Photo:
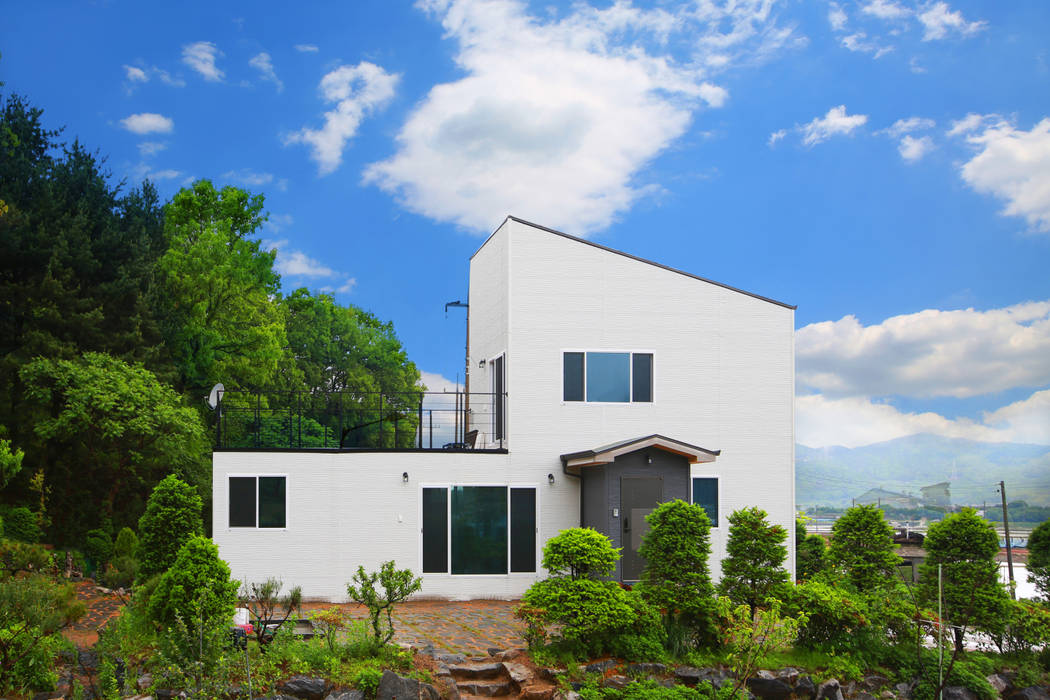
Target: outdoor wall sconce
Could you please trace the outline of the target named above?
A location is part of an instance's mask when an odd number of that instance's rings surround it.
[[[409,476],[407,472],[407,471],[402,473],[402,479],[404,483],[408,483],[409,481]]]
[[[478,364],[479,368],[484,368],[486,364],[486,360],[485,359],[481,359]]]
[[[652,464],[653,460],[652,456],[647,454],[646,457],[647,464]]]
[[[552,472],[547,475],[549,485],[553,485],[555,482],[555,478]]]

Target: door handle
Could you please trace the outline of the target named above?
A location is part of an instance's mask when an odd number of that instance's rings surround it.
[[[624,531],[629,533],[630,529],[630,520],[628,516],[624,516]]]

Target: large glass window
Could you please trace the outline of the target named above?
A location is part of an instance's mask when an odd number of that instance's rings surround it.
[[[536,488],[497,486],[452,486],[422,488],[422,560],[424,573],[481,574],[506,574],[510,572],[536,572]]]
[[[563,401],[608,402],[653,402],[653,355],[649,353],[603,352],[564,352],[563,357]]]
[[[229,477],[229,527],[286,528],[286,476],[252,476],[250,477]]]
[[[718,527],[719,520],[718,501],[718,477],[698,477],[692,479],[693,503],[702,506],[706,512],[711,522],[711,527]]]

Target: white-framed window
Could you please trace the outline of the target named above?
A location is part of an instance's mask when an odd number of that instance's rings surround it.
[[[717,528],[719,524],[720,509],[719,504],[719,478],[715,476],[692,476],[692,502],[703,507],[709,518],[712,528]]]
[[[424,485],[421,489],[421,560],[423,574],[490,575],[537,572],[537,488],[532,485]]]
[[[282,529],[287,527],[287,475],[229,475],[228,480],[228,524],[230,528],[267,528]]]
[[[606,351],[563,351],[563,402],[607,402],[629,403],[653,401],[653,375],[654,357],[652,352]]]

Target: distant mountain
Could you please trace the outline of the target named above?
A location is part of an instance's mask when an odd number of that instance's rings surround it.
[[[1032,505],[1050,506],[1050,446],[1014,443],[989,443],[924,434],[919,434],[856,448],[837,447],[817,448],[796,444],[796,503],[801,506],[826,505],[846,505],[872,487],[919,496],[921,487],[944,481],[950,482],[952,502],[956,504],[998,503],[997,483],[1005,480],[1009,501],[1025,500]]]

